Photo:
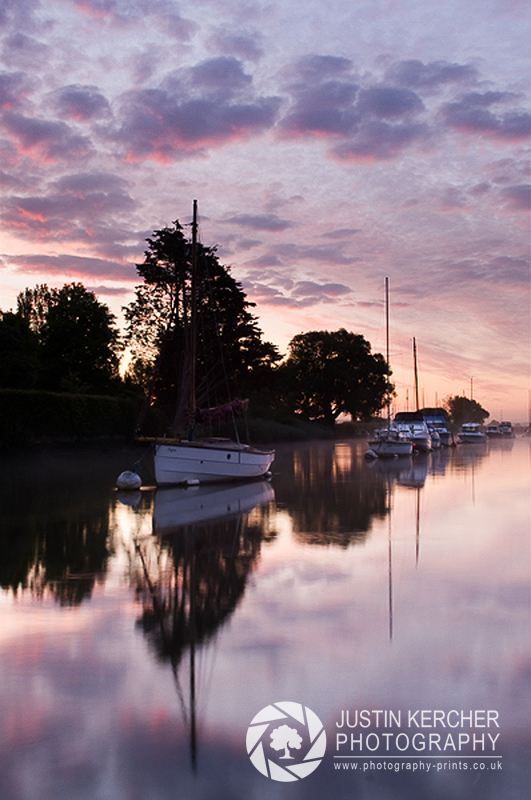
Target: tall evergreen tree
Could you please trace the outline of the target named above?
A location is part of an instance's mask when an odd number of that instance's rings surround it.
[[[169,409],[178,396],[186,393],[188,339],[190,326],[192,281],[191,246],[180,223],[176,221],[170,226],[157,231],[149,239],[144,261],[136,267],[144,282],[136,288],[135,300],[124,309],[127,324],[126,340],[133,354],[128,376],[140,375],[144,379],[147,371],[154,371],[153,393],[162,407]],[[273,344],[264,341],[256,319],[250,311],[254,304],[248,301],[240,283],[233,278],[229,268],[220,264],[214,247],[207,247],[198,242],[196,252],[197,360],[197,406],[211,406],[228,401],[228,396],[251,390],[281,357]]]

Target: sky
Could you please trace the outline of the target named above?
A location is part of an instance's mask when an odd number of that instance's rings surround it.
[[[243,286],[266,337],[287,354],[290,338],[305,331],[347,329],[366,336],[375,352],[385,352],[384,278],[390,278],[391,363],[397,390],[396,409],[414,408],[413,337],[417,344],[421,405],[440,404],[446,396],[466,393],[490,411],[491,417],[527,421],[529,408],[530,318],[530,173],[529,50],[531,14],[527,0],[348,0],[304,0],[183,0],[0,0],[0,309],[15,308],[17,293],[44,282],[53,287],[79,280],[122,320],[122,307],[132,299],[148,235],[174,221],[190,222],[193,198],[198,200],[201,241],[218,247],[218,256]]]

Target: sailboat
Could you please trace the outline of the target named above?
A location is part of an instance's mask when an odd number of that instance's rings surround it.
[[[408,438],[399,430],[391,426],[391,400],[389,388],[389,381],[387,381],[386,397],[387,413],[387,427],[376,431],[373,438],[369,441],[369,450],[366,455],[370,457],[394,457],[407,456],[411,455],[413,447],[412,441]],[[386,362],[389,366],[389,280],[386,276],[385,281],[385,306],[386,328]]]
[[[427,453],[432,450],[433,442],[430,431],[422,413],[419,408],[418,368],[417,364],[416,341],[413,337],[413,353],[415,382],[416,412],[399,412],[396,414],[391,427],[396,430],[401,432],[412,441],[413,445],[414,451],[420,453]]]
[[[197,319],[197,200],[193,201],[193,211],[191,258],[192,275],[190,327],[188,360],[189,368],[189,388],[187,400],[188,417],[190,421],[190,431],[187,439],[164,439],[155,441],[154,464],[156,485],[187,484],[248,479],[261,477],[269,471],[275,456],[275,451],[271,449],[258,449],[236,440],[214,438],[195,440],[195,422],[198,412],[196,407],[195,382]],[[241,405],[242,401],[234,401],[227,406],[232,408],[236,402]]]

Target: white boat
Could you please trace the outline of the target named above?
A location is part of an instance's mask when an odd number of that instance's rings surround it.
[[[404,436],[401,432],[390,427],[381,429],[375,431],[374,435],[369,442],[370,448],[376,456],[383,458],[390,458],[408,456],[412,455],[413,445],[410,439]]]
[[[503,435],[498,424],[493,423],[488,425],[486,431],[486,435],[490,438],[499,438]]]
[[[154,466],[156,485],[186,484],[239,480],[261,477],[269,471],[275,456],[274,450],[260,450],[245,444],[229,441],[192,441],[162,440],[155,443]]]
[[[471,444],[475,443],[480,444],[486,442],[487,438],[486,434],[480,430],[480,424],[471,422],[469,423],[464,423],[461,427],[458,437],[459,443],[466,444]]]
[[[422,414],[419,412],[397,412],[391,425],[391,428],[400,432],[411,440],[414,448],[417,452],[426,453],[432,451],[432,442],[430,432]]]
[[[502,421],[500,424],[500,431],[502,436],[506,438],[514,438],[515,435],[513,427],[511,422],[507,421]]]
[[[195,440],[195,424],[198,414],[195,395],[195,370],[197,327],[197,315],[195,293],[197,265],[197,201],[193,202],[192,238],[190,259],[191,263],[191,317],[190,321],[188,358],[189,384],[186,401],[190,432],[187,439],[181,440],[176,439],[155,441],[154,460],[154,472],[157,485],[243,480],[263,476],[268,472],[275,457],[275,451],[271,449],[258,449],[237,441],[214,439]]]
[[[411,455],[413,448],[412,442],[391,426],[390,407],[391,401],[389,389],[389,379],[387,382],[386,403],[387,409],[387,427],[377,430],[369,441],[369,449],[366,454],[367,457],[392,458]],[[385,304],[386,326],[386,362],[389,366],[389,279],[385,277]]]
[[[452,436],[450,431],[448,428],[445,415],[443,410],[433,410],[433,413],[424,414],[424,418],[429,428],[430,432],[436,431],[438,433],[441,446],[450,446],[452,442]]]

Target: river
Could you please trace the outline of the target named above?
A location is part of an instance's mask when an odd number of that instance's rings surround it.
[[[135,494],[121,494],[113,489],[116,476],[139,456],[124,449],[24,454],[3,459],[1,467],[0,718],[0,800],[277,800],[352,800],[523,800],[528,797],[531,736],[530,489],[531,441],[519,439],[444,449],[422,458],[366,463],[363,441],[315,442],[279,446],[271,481],[229,486],[152,489],[148,459],[139,464],[145,487]]]

